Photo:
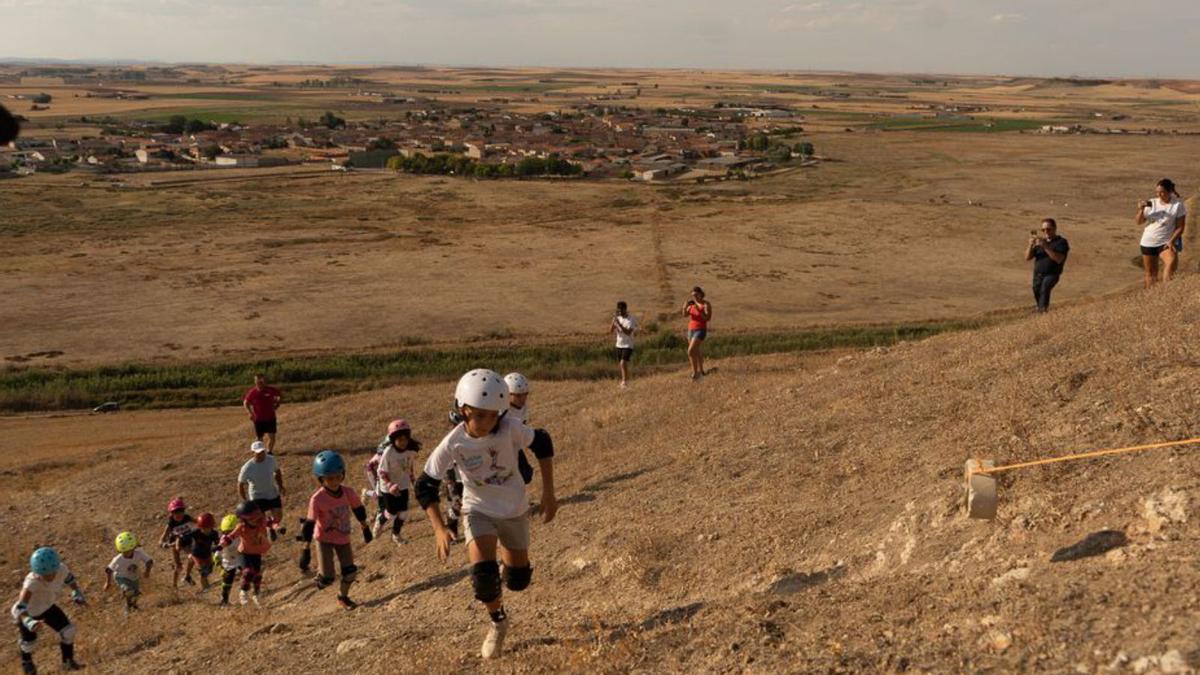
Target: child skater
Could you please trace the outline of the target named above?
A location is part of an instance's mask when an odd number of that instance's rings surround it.
[[[238,549],[240,542],[240,537],[230,537],[240,521],[235,514],[226,514],[218,526],[222,537],[230,536],[228,544],[223,548],[219,548],[218,553],[214,558],[214,562],[218,557],[222,568],[222,582],[221,605],[228,605],[233,584],[242,568],[242,556]]]
[[[114,581],[121,590],[126,603],[124,610],[126,614],[138,609],[136,600],[140,595],[140,582],[143,577],[148,579],[153,565],[153,559],[140,548],[136,536],[132,533],[127,531],[119,534],[113,543],[118,554],[105,569],[106,579],[103,589],[107,591]]]
[[[310,497],[307,516],[302,528],[302,538],[306,545],[301,554],[300,566],[303,570],[310,564],[311,550],[309,545],[315,536],[319,548],[317,587],[322,589],[332,584],[335,579],[334,556],[340,567],[341,581],[336,603],[347,611],[358,607],[348,594],[357,572],[350,540],[352,516],[360,523],[364,543],[370,543],[374,537],[367,521],[366,510],[356,492],[342,484],[345,478],[345,463],[341,455],[331,450],[324,450],[314,458],[313,471],[320,488]]]
[[[222,551],[235,542],[242,561],[243,570],[239,603],[245,606],[250,600],[257,606],[261,606],[259,598],[263,576],[263,558],[272,546],[270,535],[273,523],[263,512],[259,505],[252,500],[247,500],[238,506],[236,513],[239,522],[231,532],[220,539],[220,547]]]
[[[506,417],[509,389],[503,379],[492,370],[478,369],[465,373],[456,386],[455,404],[464,419],[433,449],[414,490],[435,531],[437,555],[446,561],[452,536],[444,523],[438,503],[439,483],[453,465],[464,486],[463,521],[475,598],[485,605],[492,624],[479,652],[484,659],[500,656],[509,622],[502,598],[502,585],[515,592],[528,588],[532,575],[529,557],[530,521],[524,483],[517,470],[518,454],[528,446],[538,459],[541,468],[543,521],[549,523],[558,510],[553,481],[553,443],[546,430],[532,430],[520,421]]]
[[[188,560],[186,578],[190,579],[193,566],[198,568],[201,584],[200,593],[207,592],[210,586],[209,578],[214,568],[214,552],[219,544],[221,536],[215,529],[215,520],[212,513],[201,513],[196,522],[197,530],[192,533],[192,543]]]
[[[23,673],[36,674],[37,670],[32,657],[40,627],[44,624],[57,633],[59,638],[63,670],[72,671],[82,669],[74,657],[74,642],[76,628],[56,602],[64,586],[70,586],[72,590],[71,598],[76,605],[83,606],[87,604],[83,594],[74,576],[60,558],[56,550],[49,547],[41,547],[34,551],[30,559],[31,572],[25,577],[17,602],[11,607],[11,613],[16,622],[20,635],[19,644]]]
[[[505,376],[504,380],[508,388],[509,396],[508,400],[509,408],[505,417],[511,417],[527,425],[530,425],[527,403],[530,390],[529,379],[519,372],[512,372]],[[534,473],[533,467],[528,461],[522,448],[518,456],[518,467],[524,483],[529,484],[532,480]]]
[[[180,577],[184,570],[181,555],[182,551],[191,547],[192,533],[195,527],[194,520],[186,511],[186,505],[182,497],[175,497],[168,504],[168,517],[166,526],[160,540],[161,547],[172,549],[174,565],[173,586],[178,588]],[[189,573],[186,578],[187,584],[195,584]]]
[[[421,447],[420,442],[412,438],[411,427],[404,419],[396,419],[389,424],[388,433],[380,447],[384,448],[377,467],[377,489],[381,502],[381,508],[377,517],[373,533],[375,537],[381,536],[389,521],[391,522],[392,539],[395,544],[404,543],[400,535],[408,505],[409,493],[414,477],[414,464]]]

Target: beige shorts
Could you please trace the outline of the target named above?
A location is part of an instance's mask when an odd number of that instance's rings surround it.
[[[513,518],[496,518],[479,512],[469,512],[464,515],[466,539],[468,543],[475,538],[486,536],[494,536],[498,537],[500,545],[509,550],[516,550],[525,551],[529,549],[530,539],[530,519],[528,514]]]

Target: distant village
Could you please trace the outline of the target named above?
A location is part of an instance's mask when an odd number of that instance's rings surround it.
[[[96,131],[90,136],[29,135],[0,150],[0,175],[18,176],[41,172],[87,171],[109,173],[318,165],[344,171],[395,169],[415,173],[465,174],[481,178],[550,176],[661,181],[681,178],[712,179],[746,178],[787,166],[815,164],[813,146],[799,138],[803,115],[776,107],[719,104],[712,109],[641,109],[594,101],[562,111],[528,115],[503,109],[504,100],[483,101],[475,106],[365,92],[379,107],[369,120],[347,120],[330,111],[316,119],[286,119],[283,124],[219,123],[179,115],[164,122],[100,117],[71,118],[68,125],[86,125]],[[117,89],[89,90],[87,97],[136,98],[145,94]],[[54,105],[50,97],[34,95],[27,102],[34,106]]]

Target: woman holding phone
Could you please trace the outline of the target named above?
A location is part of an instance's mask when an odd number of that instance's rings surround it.
[[[1173,276],[1178,264],[1178,254],[1182,247],[1182,237],[1186,224],[1186,207],[1171,179],[1164,178],[1156,184],[1156,197],[1139,202],[1135,222],[1144,229],[1140,243],[1144,270],[1144,288],[1151,288],[1159,279],[1159,259],[1162,258],[1164,269],[1164,279],[1169,281]]]
[[[702,345],[707,336],[707,323],[712,319],[712,306],[705,298],[705,294],[701,287],[695,286],[683,309],[683,315],[689,319],[687,333],[688,341],[687,354],[692,370],[692,381],[700,379],[705,375]]]

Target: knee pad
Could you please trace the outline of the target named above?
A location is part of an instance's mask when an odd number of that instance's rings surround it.
[[[70,623],[59,632],[60,641],[64,644],[73,644],[76,633],[76,627],[74,623]]]
[[[501,579],[498,561],[486,561],[472,565],[471,576],[476,599],[484,603],[493,602],[501,597]]]
[[[324,576],[318,576],[316,579],[316,584],[318,589],[323,589],[333,584],[335,580],[335,578],[331,576],[328,577]]]
[[[504,579],[506,587],[512,591],[520,591],[524,590],[530,585],[532,574],[532,569],[530,566],[518,567],[510,567],[506,566],[504,570]]]
[[[358,567],[353,564],[341,567],[341,574],[343,582],[350,583],[348,582],[353,582],[356,577]]]
[[[19,641],[19,647],[21,652],[25,654],[31,654],[34,652],[36,645],[36,634],[32,639],[28,640],[23,639]]]

